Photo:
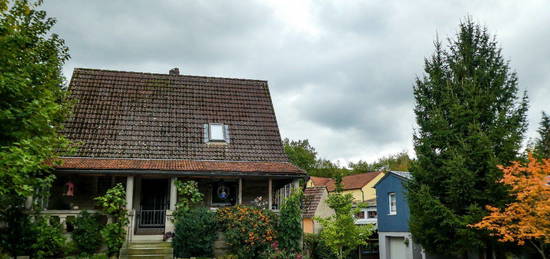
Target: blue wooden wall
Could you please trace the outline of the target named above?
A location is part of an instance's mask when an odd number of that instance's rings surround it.
[[[388,175],[379,181],[375,187],[376,189],[376,196],[378,217],[378,232],[409,232],[408,219],[409,221],[409,209],[406,196],[406,190],[403,184],[406,180],[393,174],[388,172]],[[389,215],[389,208],[388,193],[392,192],[396,193],[397,211],[396,215]]]

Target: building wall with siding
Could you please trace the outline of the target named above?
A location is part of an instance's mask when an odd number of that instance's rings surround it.
[[[389,174],[380,181],[376,186],[376,196],[378,216],[378,228],[379,232],[409,232],[409,228],[408,224],[409,218],[409,208],[407,203],[406,192],[405,188],[403,184],[405,180],[392,174]],[[396,203],[397,211],[396,215],[389,215],[389,201],[388,194],[392,192],[396,194]]]

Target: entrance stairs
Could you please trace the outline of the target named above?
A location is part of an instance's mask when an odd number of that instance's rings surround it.
[[[120,258],[123,259],[173,259],[173,249],[170,242],[154,241],[135,241],[130,243],[129,243],[127,247],[123,247],[120,251]]]

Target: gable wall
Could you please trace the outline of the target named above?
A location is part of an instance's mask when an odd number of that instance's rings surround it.
[[[408,219],[409,221],[409,209],[406,196],[406,191],[403,185],[403,180],[395,175],[390,174],[379,182],[376,188],[376,196],[378,216],[378,228],[379,232],[409,232]],[[388,193],[392,192],[396,192],[397,211],[397,215],[389,215],[389,206]]]

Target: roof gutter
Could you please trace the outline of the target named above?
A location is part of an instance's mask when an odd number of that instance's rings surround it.
[[[267,176],[277,178],[305,178],[308,176],[305,174],[289,173],[278,173],[256,172],[238,172],[216,171],[180,171],[158,170],[111,170],[89,169],[56,169],[55,172],[57,173],[70,174],[106,174],[129,175],[144,175],[148,174],[159,175],[186,176],[233,176],[244,177],[248,176],[259,177]]]

